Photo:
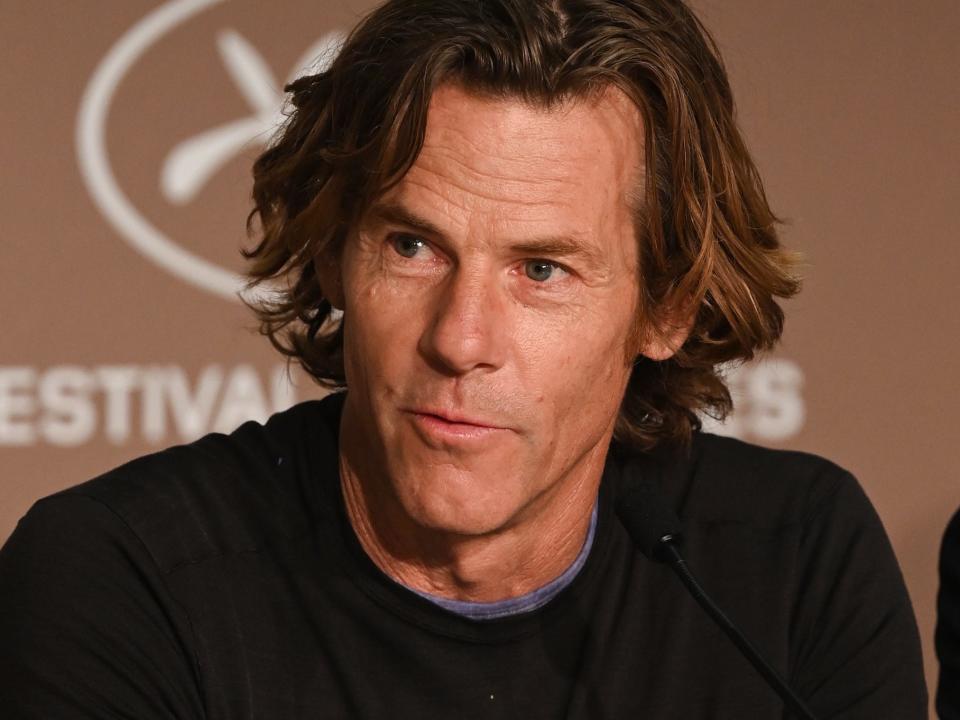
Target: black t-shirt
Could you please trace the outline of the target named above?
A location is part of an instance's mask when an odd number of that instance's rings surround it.
[[[540,610],[480,622],[453,614],[388,579],[364,554],[344,514],[337,468],[337,431],[342,401],[335,396],[278,414],[264,426],[249,422],[230,435],[216,435],[134,461],[101,477],[36,503],[0,552],[0,715],[12,718],[272,718],[530,718],[757,719],[786,717],[780,701],[665,567],[651,562],[635,550],[613,511],[611,495],[623,466],[616,451],[610,454],[601,487],[597,531],[589,557],[571,584]],[[926,701],[916,625],[899,570],[878,517],[851,475],[816,456],[756,448],[734,440],[699,433],[685,459],[646,458],[638,471],[654,473],[682,520],[688,562],[712,596],[821,718],[924,718]]]

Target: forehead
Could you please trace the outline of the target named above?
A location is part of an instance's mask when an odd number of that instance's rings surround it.
[[[629,217],[642,179],[643,122],[635,104],[623,93],[613,87],[548,107],[532,104],[515,97],[497,97],[475,94],[453,83],[438,88],[430,100],[423,148],[402,182],[387,195],[391,198],[445,216],[437,219],[455,224],[507,225],[521,233],[525,225],[563,226],[566,231],[596,234],[602,227]]]

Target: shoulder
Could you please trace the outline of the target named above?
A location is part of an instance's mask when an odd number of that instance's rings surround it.
[[[697,433],[687,456],[680,461],[680,471],[667,474],[663,489],[671,496],[680,515],[692,521],[741,523],[773,529],[787,525],[801,524],[827,508],[862,512],[872,510],[858,482],[847,470],[824,458],[811,453],[765,448],[735,439],[704,433]]]
[[[942,554],[947,555],[960,561],[960,509],[954,513],[948,524],[942,540]]]
[[[194,442],[135,459],[92,480],[40,500],[28,514],[64,518],[73,514],[80,525],[87,514],[90,532],[98,532],[94,517],[111,517],[111,521],[137,537],[162,572],[217,556],[253,550],[305,534],[310,528],[309,512],[305,504],[305,478],[317,480],[336,459],[336,399],[302,403],[273,416],[264,424],[249,421],[230,434],[210,434]],[[57,506],[69,508],[69,512],[55,512]]]
[[[940,579],[939,602],[944,607],[947,603],[960,609],[960,510],[957,510],[950,519],[943,536],[941,543],[938,567]],[[952,624],[956,627],[954,631],[960,636],[960,610],[953,610]]]

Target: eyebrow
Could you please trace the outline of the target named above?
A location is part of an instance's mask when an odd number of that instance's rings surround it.
[[[594,267],[606,267],[606,263],[601,253],[575,237],[561,236],[546,237],[522,240],[510,244],[510,251],[536,257],[543,256],[579,257]],[[390,201],[382,201],[375,204],[369,211],[368,218],[377,224],[394,224],[406,226],[419,232],[443,239],[447,236],[438,226],[399,203]]]
[[[368,212],[369,217],[377,224],[397,224],[407,226],[430,235],[445,237],[444,233],[434,224],[399,203],[393,202],[378,202]]]

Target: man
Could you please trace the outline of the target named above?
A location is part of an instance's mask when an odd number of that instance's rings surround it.
[[[613,496],[621,484],[651,478],[682,520],[686,556],[712,594],[821,718],[923,718],[926,703],[915,623],[898,568],[878,519],[852,477],[814,456],[764,450],[698,433],[698,413],[724,414],[731,402],[716,366],[774,345],[783,325],[776,301],[798,288],[753,165],[735,126],[729,86],[714,47],[688,8],[668,0],[392,0],[370,15],[352,34],[329,71],[294,82],[289,121],[255,167],[252,281],[280,288],[257,308],[265,335],[322,383],[345,391],[236,430],[151,456],[35,505],[0,557],[0,698],[21,717],[336,718],[781,718],[783,705],[669,573],[637,552],[613,510]]]

